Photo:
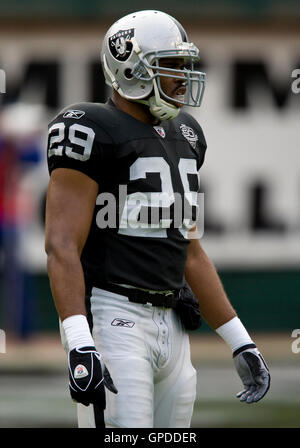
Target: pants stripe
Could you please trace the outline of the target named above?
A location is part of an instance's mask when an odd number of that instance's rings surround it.
[[[87,318],[89,325],[91,333],[92,333],[93,327],[93,318],[91,310],[91,304],[92,286],[86,286],[86,292],[85,299],[87,314]],[[105,428],[104,414],[104,410],[99,407],[99,406],[94,404],[93,407],[95,424],[96,428]]]

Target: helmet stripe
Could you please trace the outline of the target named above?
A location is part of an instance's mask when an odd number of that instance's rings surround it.
[[[183,27],[174,17],[170,16],[169,16],[173,21],[178,28],[181,35],[182,41],[184,42],[188,42],[188,37],[186,32]]]

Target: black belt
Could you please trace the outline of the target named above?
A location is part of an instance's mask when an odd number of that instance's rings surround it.
[[[168,308],[175,308],[179,299],[179,290],[175,290],[171,292],[163,293],[152,293],[134,288],[128,288],[118,285],[110,283],[98,285],[96,287],[128,297],[128,300],[131,302],[143,304],[149,303],[155,306],[163,307]]]

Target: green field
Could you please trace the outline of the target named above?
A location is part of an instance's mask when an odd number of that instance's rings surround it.
[[[191,427],[199,428],[300,428],[300,354],[294,354],[290,349],[290,334],[279,334],[257,335],[255,339],[269,364],[272,379],[270,391],[261,402],[249,405],[238,401],[234,395],[242,388],[241,383],[234,368],[229,350],[214,334],[191,338],[191,349],[193,363],[197,371],[197,395]],[[10,342],[8,337],[7,354],[0,354],[0,428],[67,428],[76,427],[76,406],[70,399],[67,386],[66,358],[57,336],[51,338],[39,337],[26,343]]]
[[[223,428],[300,428],[300,403],[284,403],[273,401],[257,404],[251,407],[246,404],[241,410],[241,404],[230,401],[207,401],[201,402],[198,400],[195,406],[192,427]]]
[[[239,389],[234,388],[232,381],[227,381],[230,368],[224,368],[206,365],[198,368],[198,382],[205,391],[204,397],[199,395],[195,404],[192,422],[192,428],[219,428],[300,428],[300,394],[294,367],[281,367],[271,366],[274,373],[274,383],[268,397],[256,404],[248,405],[237,400],[234,395]],[[61,373],[43,373],[28,374],[0,374],[1,387],[0,422],[0,428],[65,428],[76,427],[76,407],[70,399],[67,390],[67,377]],[[213,383],[217,380],[217,384]]]

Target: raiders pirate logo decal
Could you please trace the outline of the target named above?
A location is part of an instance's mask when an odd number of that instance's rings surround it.
[[[198,138],[197,134],[196,134],[192,128],[184,124],[181,124],[180,127],[182,134],[187,140],[189,142],[193,149],[195,149],[197,144]]]
[[[130,56],[132,51],[133,46],[130,40],[134,35],[134,29],[122,30],[119,31],[109,38],[109,47],[110,51],[114,58],[118,60],[123,62],[127,60]]]

